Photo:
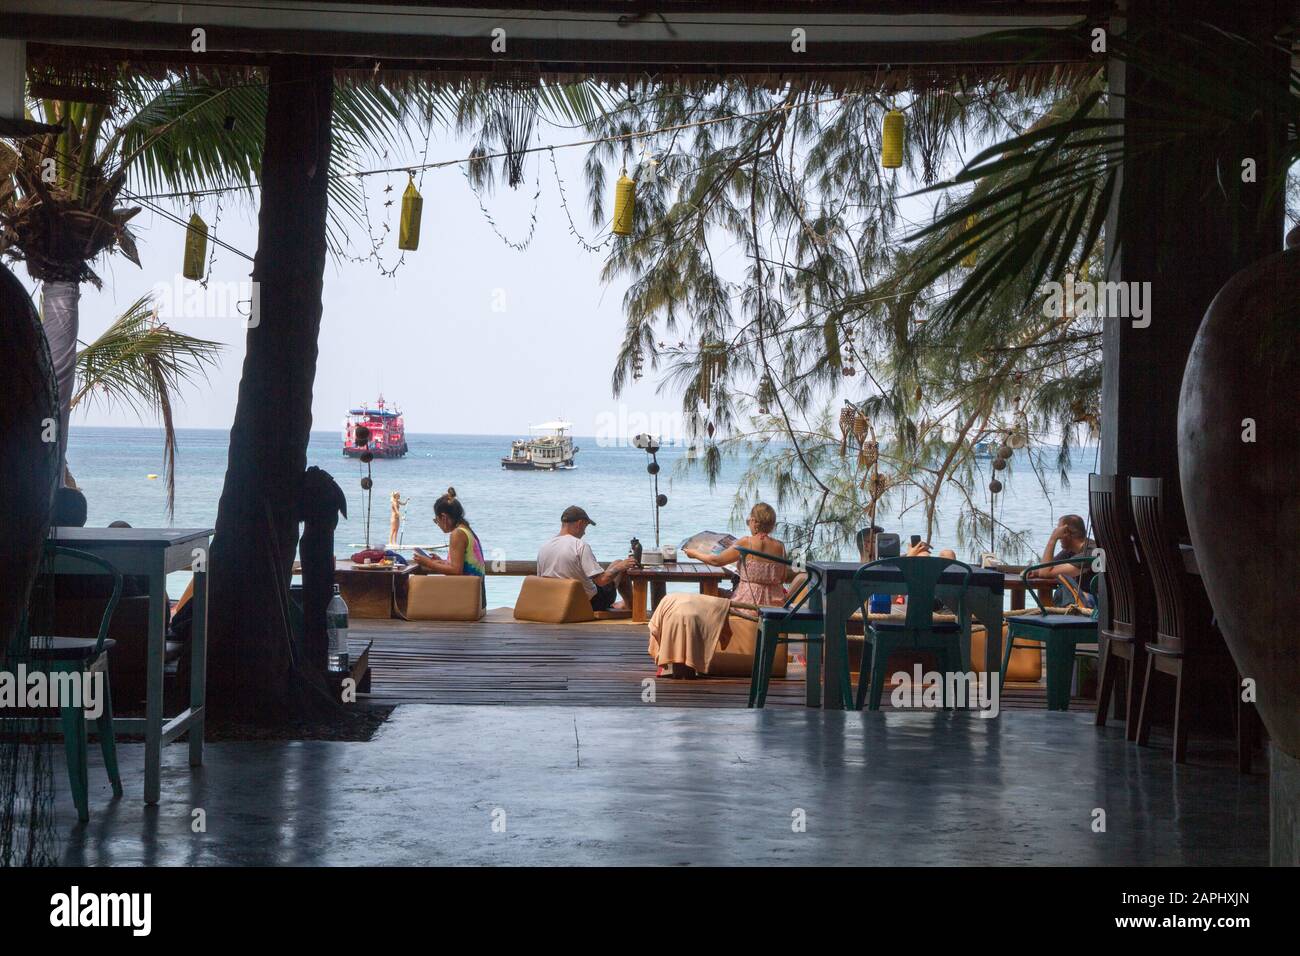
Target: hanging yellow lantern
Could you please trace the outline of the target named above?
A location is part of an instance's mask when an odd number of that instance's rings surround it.
[[[976,249],[972,248],[961,260],[961,266],[965,268],[973,268],[977,263],[978,254]],[[965,230],[968,234],[972,231],[976,223],[976,216],[970,215],[966,218],[965,225]]]
[[[615,235],[627,236],[632,234],[635,210],[635,196],[636,182],[625,174],[627,169],[623,169],[617,182],[612,230]]]
[[[413,251],[418,248],[423,200],[415,185],[413,176],[411,177],[402,199],[398,245],[401,250]]]
[[[197,213],[193,213],[189,219],[184,247],[183,264],[183,274],[186,279],[201,280],[205,273],[206,254],[208,227]]]
[[[891,109],[886,114],[883,121],[882,138],[881,163],[883,168],[897,168],[902,167],[904,135],[904,118],[902,112],[896,109]]]

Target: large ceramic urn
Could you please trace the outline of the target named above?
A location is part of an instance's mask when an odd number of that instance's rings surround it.
[[[57,431],[58,408],[54,374],[47,342],[40,322],[26,289],[4,265],[0,265],[0,352],[4,365],[0,401],[3,405],[3,432],[5,439],[0,450],[0,659],[6,650],[27,602],[39,565],[59,469],[59,451]]]
[[[1212,301],[1193,345],[1183,378],[1178,419],[1178,444],[1182,492],[1197,562],[1221,629],[1241,675],[1256,682],[1258,711],[1276,746],[1294,759],[1300,759],[1300,253],[1292,233],[1286,249],[1235,274]]]

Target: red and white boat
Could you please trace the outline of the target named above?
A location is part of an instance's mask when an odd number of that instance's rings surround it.
[[[404,456],[408,450],[404,432],[404,421],[400,410],[396,405],[388,406],[381,395],[374,407],[366,406],[351,409],[348,414],[343,435],[343,455],[349,457],[358,457],[368,449],[376,458],[398,458]],[[355,438],[356,427],[363,425],[370,430],[369,444],[358,444]]]

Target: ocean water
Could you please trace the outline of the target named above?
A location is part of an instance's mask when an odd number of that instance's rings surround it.
[[[388,541],[390,492],[408,499],[401,542],[408,545],[445,545],[446,539],[433,522],[432,503],[453,484],[488,557],[534,560],[538,546],[557,531],[559,515],[570,504],[582,505],[596,522],[586,536],[602,563],[625,556],[634,535],[648,548],[654,543],[652,494],[645,453],[634,447],[599,446],[594,438],[578,437],[577,468],[560,472],[504,471],[499,460],[509,453],[511,436],[408,434],[409,455],[402,459],[373,461],[374,493],[369,540],[380,547]],[[88,525],[101,527],[120,519],[142,528],[166,526],[162,433],[159,429],[87,427],[74,425],[69,432],[68,465],[88,500]],[[661,449],[660,491],[670,499],[661,513],[661,543],[675,545],[702,529],[744,534],[744,520],[732,520],[735,491],[744,468],[741,462],[728,462],[713,489],[701,471],[680,469],[683,448]],[[1087,514],[1087,474],[1097,466],[1095,448],[1075,451],[1066,487],[1051,478],[1045,490],[1031,469],[1012,463],[998,516],[1011,529],[1029,531],[1035,543],[1045,541],[1061,513]],[[226,467],[229,433],[223,430],[182,429],[178,434],[175,527],[213,527]],[[344,557],[361,549],[366,539],[365,497],[359,483],[366,466],[342,456],[339,431],[312,432],[307,461],[330,472],[347,494],[348,514],[336,530],[336,554]],[[971,560],[980,548],[956,546],[954,528],[959,507],[955,495],[940,499],[940,529],[933,544],[955,548],[960,558]],[[513,605],[521,579],[488,577],[488,606]],[[882,515],[877,522],[904,535],[925,530],[918,511],[900,521]],[[168,589],[177,597],[187,578],[174,574]]]

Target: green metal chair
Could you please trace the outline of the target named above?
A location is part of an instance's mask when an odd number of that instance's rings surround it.
[[[854,589],[862,608],[864,639],[870,650],[869,660],[865,645],[856,699],[856,708],[861,710],[869,692],[869,709],[878,711],[883,691],[887,663],[891,654],[900,649],[935,652],[944,673],[966,670],[961,651],[962,622],[966,619],[966,594],[972,569],[968,564],[944,558],[919,556],[882,558],[860,567],[854,577]],[[900,570],[908,599],[905,619],[899,623],[871,621],[868,606],[870,595],[881,590],[879,576],[872,580],[871,569],[893,567]],[[934,621],[935,590],[942,574],[955,565],[964,571],[956,602],[955,621]],[[946,707],[948,686],[946,680],[943,685],[944,703]]]
[[[1016,647],[1045,647],[1048,709],[1065,711],[1069,709],[1071,677],[1075,663],[1077,644],[1098,642],[1098,611],[1095,606],[1089,615],[1048,613],[1038,596],[1037,588],[1025,587],[1039,609],[1039,614],[1007,617],[1008,635],[1001,668],[1000,685],[1004,685],[1011,654]],[[1033,571],[1070,564],[1083,568],[1093,563],[1094,557],[1080,556],[1032,565],[1021,571],[1021,578],[1026,581]],[[1089,590],[1095,600],[1098,575],[1093,575]]]
[[[110,563],[96,555],[65,547],[53,546],[46,549],[47,555],[97,565],[113,578],[113,587],[104,611],[96,638],[32,635],[29,639],[29,658],[34,666],[42,668],[52,676],[64,673],[77,674],[99,671],[103,674],[103,709],[96,722],[102,754],[114,795],[120,797],[123,791],[117,760],[110,686],[106,655],[116,642],[107,638],[112,616],[119,602],[123,588],[123,575]],[[87,730],[84,709],[66,704],[59,707],[70,783],[79,821],[89,821],[88,800]]]
[[[809,650],[806,680],[813,683],[821,679],[820,664],[812,650],[825,644],[823,613],[803,607],[821,586],[821,574],[812,568],[806,568],[807,579],[797,592],[792,592],[781,607],[758,607],[758,627],[748,704],[749,708],[764,707],[777,649],[780,644],[803,643],[809,645]],[[767,560],[793,567],[792,560],[744,548],[736,548],[743,556]]]

